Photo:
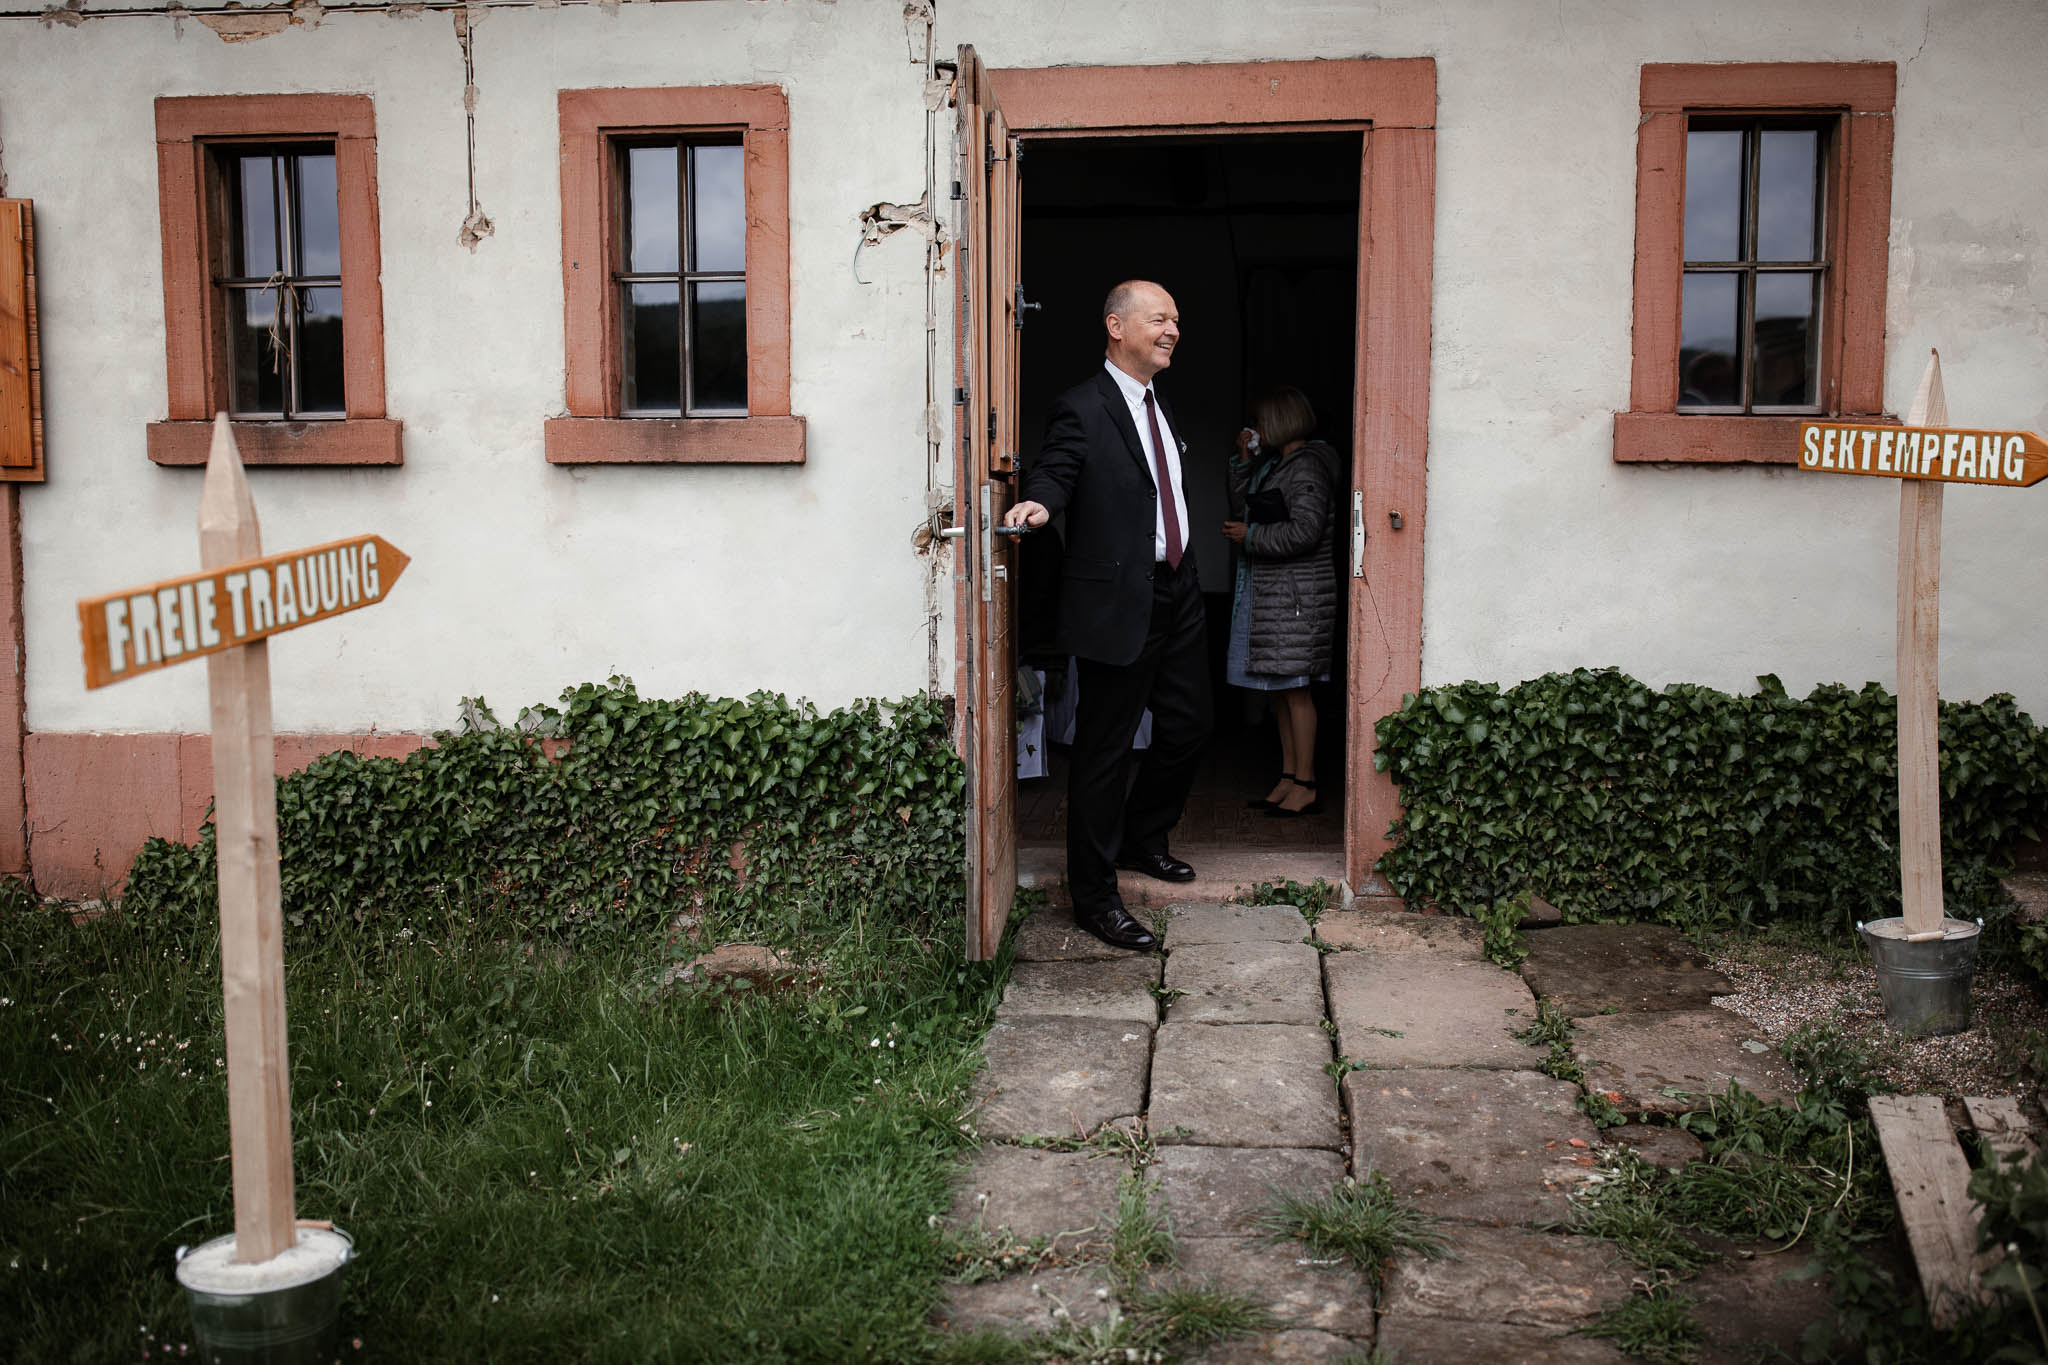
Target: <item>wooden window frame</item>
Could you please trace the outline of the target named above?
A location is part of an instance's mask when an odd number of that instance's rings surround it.
[[[790,412],[790,306],[787,95],[776,85],[567,90],[558,92],[562,181],[566,415],[546,421],[545,458],[555,464],[701,463],[802,464],[805,458],[805,422]],[[742,416],[622,416],[620,309],[611,271],[621,230],[612,139],[649,134],[738,135],[745,155],[748,412]]]
[[[160,465],[203,466],[209,453],[211,417],[228,408],[230,378],[223,301],[213,282],[219,216],[214,210],[210,149],[217,144],[331,141],[335,144],[343,294],[345,412],[341,419],[235,420],[232,427],[244,462],[251,465],[396,465],[402,463],[402,424],[386,416],[374,105],[369,96],[312,94],[159,97],[155,103],[162,240],[169,420],[149,424],[148,457]]]
[[[1831,146],[1833,176],[1826,188],[1827,257],[1833,264],[1823,289],[1818,392],[1822,413],[1836,417],[1883,418],[1884,314],[1888,248],[1896,74],[1893,63],[1734,63],[1726,64],[1645,64],[1641,72],[1630,409],[1614,416],[1613,458],[1616,462],[1788,464],[1795,460],[1798,428],[1810,415],[1678,413],[1686,138],[1689,115],[1835,115]]]

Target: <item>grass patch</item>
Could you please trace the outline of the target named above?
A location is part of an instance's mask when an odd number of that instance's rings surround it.
[[[474,931],[366,942],[286,932],[297,1203],[304,1217],[331,1217],[357,1237],[360,1261],[349,1273],[342,1331],[384,1360],[920,1360],[936,1350],[925,1321],[948,1268],[946,1245],[929,1220],[945,1208],[967,1090],[1005,970],[869,922],[863,939],[814,945],[823,978],[802,995],[654,989],[660,942],[584,940],[571,952]],[[218,962],[209,925],[137,922],[112,913],[78,926],[58,910],[0,914],[0,1202],[0,1314],[18,1359],[112,1359],[189,1340],[186,1309],[171,1272],[173,1248],[228,1230],[232,1220]]]
[[[1374,1171],[1359,1183],[1335,1185],[1326,1195],[1311,1197],[1288,1191],[1277,1192],[1273,1207],[1258,1220],[1262,1230],[1272,1238],[1300,1241],[1321,1257],[1343,1255],[1368,1276],[1376,1293],[1382,1287],[1387,1270],[1398,1255],[1405,1252],[1436,1260],[1450,1255],[1445,1244],[1437,1234],[1438,1219],[1404,1204],[1394,1195],[1384,1175]]]
[[[1583,1335],[1610,1339],[1629,1356],[1658,1365],[1684,1365],[1694,1359],[1705,1338],[1690,1299],[1662,1285],[1640,1295],[1634,1295],[1607,1310],[1591,1325],[1580,1330]]]
[[[1240,1334],[1269,1330],[1279,1325],[1272,1312],[1249,1297],[1203,1284],[1175,1286],[1139,1299],[1136,1308],[1157,1325],[1166,1340],[1179,1346],[1198,1347],[1210,1345]]]

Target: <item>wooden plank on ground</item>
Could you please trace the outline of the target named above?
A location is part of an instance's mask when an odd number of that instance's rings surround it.
[[[2038,1146],[2017,1098],[2009,1097],[1966,1097],[1963,1102],[1974,1128],[1989,1149],[2003,1162],[2015,1154],[2030,1156]]]
[[[1929,1096],[1873,1096],[1869,1104],[1932,1320],[1939,1329],[1952,1325],[1965,1305],[1982,1297],[1976,1242],[1977,1211],[1966,1193],[1971,1171],[1949,1125],[1941,1098]]]

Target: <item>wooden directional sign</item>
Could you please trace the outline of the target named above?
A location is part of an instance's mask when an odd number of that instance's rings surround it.
[[[1849,425],[1836,423],[1806,423],[1802,428],[1799,462],[1802,468],[1827,472],[1997,486],[2030,486],[2048,477],[2048,441],[2032,432],[1971,430],[1942,427]]]
[[[378,535],[365,535],[257,559],[78,602],[89,690],[252,642],[382,601],[409,562],[409,557]]]

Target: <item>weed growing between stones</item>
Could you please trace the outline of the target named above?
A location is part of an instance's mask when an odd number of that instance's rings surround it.
[[[1626,1354],[1654,1365],[1682,1365],[1693,1360],[1705,1339],[1691,1299],[1661,1284],[1607,1309],[1593,1324],[1580,1330],[1583,1335],[1610,1339]]]
[[[1548,1048],[1547,1054],[1539,1069],[1554,1078],[1580,1085],[1583,1091],[1575,1102],[1577,1109],[1603,1130],[1627,1124],[1628,1117],[1619,1107],[1617,1094],[1586,1086],[1583,1068],[1577,1059],[1572,1040],[1576,1025],[1573,1020],[1553,1003],[1547,1000],[1538,1002],[1537,1017],[1526,1030],[1505,1030],[1518,1041]]]
[[[1273,1206],[1257,1220],[1262,1231],[1274,1240],[1290,1239],[1303,1243],[1319,1256],[1345,1256],[1368,1277],[1376,1293],[1382,1288],[1387,1271],[1399,1253],[1408,1252],[1430,1259],[1445,1259],[1451,1254],[1437,1232],[1440,1220],[1402,1202],[1395,1196],[1385,1176],[1375,1170],[1356,1183],[1339,1183],[1323,1196],[1308,1197],[1292,1191],[1277,1192]]]
[[[1109,1265],[1120,1286],[1127,1292],[1134,1290],[1145,1271],[1155,1265],[1172,1265],[1176,1258],[1175,1242],[1163,1212],[1152,1198],[1157,1192],[1157,1183],[1134,1170],[1126,1172],[1119,1181],[1116,1223],[1113,1230]]]
[[[1136,1308],[1158,1324],[1167,1339],[1181,1346],[1206,1346],[1240,1334],[1269,1330],[1279,1325],[1273,1314],[1253,1299],[1205,1284],[1179,1285],[1139,1297]]]
[[[1337,903],[1339,890],[1325,879],[1319,878],[1307,884],[1289,879],[1278,882],[1261,882],[1232,898],[1232,903],[1257,906],[1286,904],[1298,909],[1312,927],[1318,922],[1322,914]]]

